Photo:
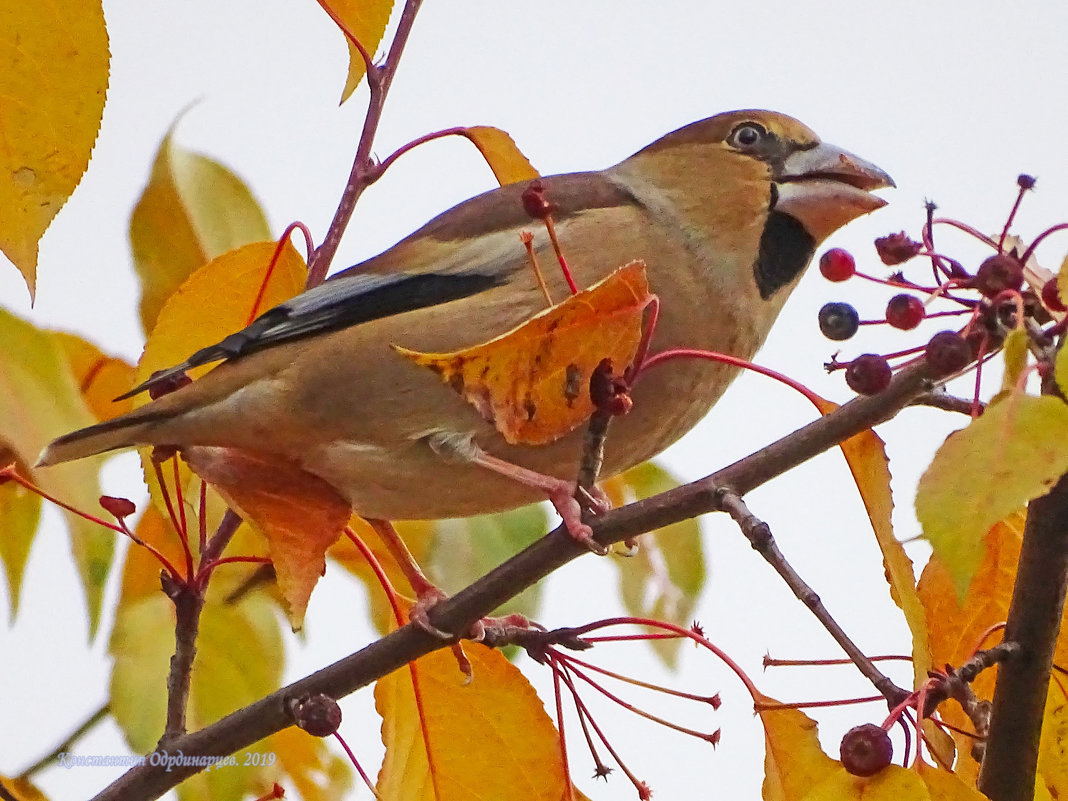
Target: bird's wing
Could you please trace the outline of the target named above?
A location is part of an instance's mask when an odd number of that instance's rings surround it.
[[[267,311],[242,330],[232,334],[216,344],[198,350],[180,364],[160,372],[115,400],[120,400],[165,384],[191,368],[217,361],[234,359],[280,343],[470,296],[500,285],[506,279],[502,273],[469,271],[455,274],[425,273],[418,274],[400,273],[381,274],[353,272],[338,280],[330,280]]]
[[[540,224],[525,212],[522,195],[528,184],[520,183],[487,192],[448,210],[382,254],[331,276],[327,281],[265,312],[244,329],[194,353],[182,363],[160,372],[115,400],[121,400],[169,382],[191,368],[223,360],[231,360],[274,345],[476,295],[508,282],[510,274],[526,265],[526,257],[515,230]],[[557,222],[586,211],[636,203],[628,191],[598,172],[550,176],[540,180]]]

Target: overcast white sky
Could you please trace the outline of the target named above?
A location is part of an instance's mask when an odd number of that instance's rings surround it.
[[[870,240],[893,230],[918,231],[925,197],[984,230],[998,229],[1012,201],[1018,172],[1038,175],[1038,191],[1027,200],[1018,227],[1026,237],[1068,217],[1068,68],[1064,60],[1068,7],[1064,2],[949,1],[746,3],[596,1],[515,3],[428,0],[415,28],[380,131],[379,155],[427,131],[459,124],[493,124],[508,130],[543,174],[607,166],[682,124],[731,108],[766,107],[796,115],[826,139],[880,164],[898,180],[889,207],[834,238],[878,272]],[[347,59],[342,38],[312,0],[190,0],[180,3],[105,2],[114,58],[103,128],[88,175],[42,242],[37,307],[31,310],[20,277],[0,260],[0,305],[37,323],[73,329],[132,360],[142,346],[125,228],[161,138],[183,108],[195,103],[178,128],[177,141],[226,163],[250,184],[276,230],[301,218],[321,238],[347,175],[362,116],[363,94],[337,109]],[[32,553],[17,624],[0,632],[0,772],[15,772],[47,750],[103,700],[107,679],[106,634],[87,646],[82,598],[69,563],[67,537],[51,516]],[[752,510],[770,523],[784,551],[859,643],[871,653],[908,651],[907,633],[885,590],[874,540],[840,457],[830,453],[749,497]],[[849,670],[804,669],[760,676],[761,656],[838,657],[835,646],[728,522],[716,519],[705,524],[711,576],[698,613],[708,635],[754,673],[765,691],[787,699],[845,697],[871,691]],[[713,722],[689,715],[693,725],[724,728],[719,751],[609,713],[602,718],[631,766],[663,798],[757,798],[762,777],[762,732],[742,688],[711,659],[687,649],[680,672],[666,677],[641,648],[618,648],[604,658],[626,670],[693,690],[721,690],[725,703]],[[441,142],[404,157],[365,198],[338,255],[339,268],[381,250],[452,204],[494,184],[474,150],[461,142]],[[662,458],[664,463],[689,480],[705,475],[811,420],[812,410],[797,396],[759,377],[740,379],[708,420]],[[880,313],[887,296],[865,286],[828,284],[814,272],[802,284],[758,360],[800,379],[827,397],[848,398],[839,375],[826,377],[820,365],[835,350],[816,330],[815,312],[826,300],[851,300],[866,318]],[[311,602],[305,641],[290,643],[288,678],[296,678],[366,643],[359,592],[344,576],[328,575]],[[964,421],[912,410],[879,431],[889,443],[901,538],[916,535],[910,498],[917,476],[946,433]],[[618,612],[612,565],[588,556],[552,577],[542,621],[551,626],[576,624]],[[367,690],[345,701],[343,732],[367,764],[376,764],[378,727]],[[54,798],[85,798],[114,777],[104,768],[45,773],[39,781]],[[833,753],[845,728],[884,715],[879,705],[817,715]],[[571,760],[581,787],[594,799],[632,799],[634,791],[617,772],[607,786],[585,780],[592,768],[576,750]],[[138,497],[136,461],[119,457],[105,474],[107,492]],[[918,338],[878,330],[844,351],[893,350]],[[108,724],[78,747],[80,753],[122,753],[121,736]],[[1054,269],[1068,250],[1066,238],[1054,238],[1038,255]],[[982,253],[958,237],[943,236],[942,246],[974,261]]]

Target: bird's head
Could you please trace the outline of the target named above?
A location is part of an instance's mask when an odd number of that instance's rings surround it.
[[[746,110],[723,113],[685,126],[657,140],[623,163],[640,165],[644,174],[668,179],[661,185],[670,185],[674,203],[710,232],[736,232],[740,242],[746,235],[759,236],[760,255],[755,267],[758,286],[765,299],[793,281],[811,258],[816,246],[844,224],[887,204],[872,191],[895,186],[889,175],[872,163],[823,141],[800,121],[783,114],[761,110]]]

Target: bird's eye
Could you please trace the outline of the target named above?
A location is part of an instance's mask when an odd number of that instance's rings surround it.
[[[767,134],[766,128],[756,123],[751,122],[747,122],[739,125],[732,130],[727,140],[730,145],[740,149],[750,149],[759,143]]]

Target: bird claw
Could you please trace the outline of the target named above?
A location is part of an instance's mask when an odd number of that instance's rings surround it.
[[[572,538],[586,546],[591,552],[601,556],[607,555],[610,549],[594,540],[592,528],[582,520],[583,507],[573,493],[572,486],[564,481],[549,494],[549,499],[560,516],[568,532]],[[579,488],[580,493],[590,501],[588,508],[593,514],[600,514],[611,506],[603,507],[603,502],[607,502],[607,497],[601,490],[596,490],[597,496],[586,488]]]

